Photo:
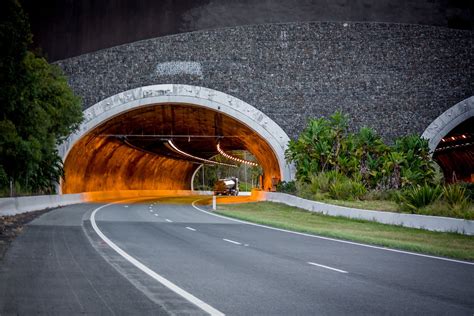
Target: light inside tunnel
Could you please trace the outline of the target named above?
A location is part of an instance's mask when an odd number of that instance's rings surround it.
[[[254,162],[243,159],[236,157],[235,157],[224,152],[220,147],[220,143],[217,143],[217,150],[219,153],[220,154],[226,158],[234,161],[252,166],[258,166],[258,164]]]
[[[218,165],[222,165],[232,167],[237,167],[236,165],[228,164],[198,157],[194,156],[183,151],[176,147],[172,140],[168,140],[168,143],[173,150],[182,155],[193,160],[197,160],[203,163],[205,163],[213,165],[213,164]],[[189,142],[190,140],[190,135],[189,137]]]
[[[65,177],[62,183],[62,193],[71,193],[101,191],[128,190],[188,190],[191,186],[190,181],[195,170],[206,161],[190,158],[175,150],[170,150],[170,141],[177,148],[195,158],[210,160],[218,154],[217,147],[218,142],[223,151],[246,150],[254,156],[263,170],[263,189],[269,190],[280,180],[281,174],[276,156],[268,142],[256,132],[241,122],[223,113],[199,106],[175,103],[148,105],[120,114],[99,125],[76,142],[69,152],[64,163]]]
[[[471,117],[451,130],[440,142],[434,152],[433,157],[436,162],[440,165],[444,175],[445,181],[449,183],[460,182],[474,182],[474,117]]]

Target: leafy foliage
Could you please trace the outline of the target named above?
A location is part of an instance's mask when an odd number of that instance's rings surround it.
[[[474,202],[474,183],[460,183],[459,185],[463,187],[466,191],[466,197],[469,202]]]
[[[297,192],[296,184],[295,181],[291,181],[287,182],[285,181],[283,181],[277,184],[276,190],[279,192],[285,193],[294,194]]]
[[[321,172],[311,177],[311,181],[310,185],[312,193],[326,193],[330,191],[330,188],[334,183],[350,180],[340,172],[333,170],[325,172]]]
[[[356,133],[348,133],[348,116],[337,112],[328,119],[322,118],[310,120],[307,126],[297,140],[290,140],[286,154],[286,158],[290,161],[295,163],[297,180],[315,185],[324,184],[324,173],[332,171],[340,172],[354,181],[361,181],[366,189],[376,189],[381,191],[434,182],[435,173],[430,155],[427,141],[415,135],[405,136],[396,140],[394,145],[390,146],[386,145],[381,138],[375,131],[367,127],[363,127]]]
[[[365,195],[367,191],[364,185],[360,182],[348,179],[348,180],[336,182],[330,185],[329,192],[330,197],[334,199],[345,200],[349,200],[358,199]]]
[[[411,211],[413,214],[418,209],[431,204],[438,200],[442,194],[442,190],[440,186],[432,186],[428,184],[425,184],[421,186],[414,186],[406,189],[400,194],[399,198],[399,202],[403,210]]]
[[[443,188],[443,197],[446,202],[447,202],[451,209],[459,209],[466,208],[469,203],[468,198],[466,193],[466,189],[462,186],[458,184],[450,184],[452,185],[448,185]]]
[[[1,4],[2,19],[0,23],[0,51],[1,57],[0,70],[0,186],[4,191],[11,179],[15,182],[15,187],[20,187],[25,191],[44,193],[53,192],[55,184],[63,174],[62,163],[57,153],[56,146],[78,127],[82,119],[82,112],[79,98],[74,95],[68,85],[65,77],[57,66],[49,65],[45,59],[28,50],[32,38],[26,17],[17,1],[13,0],[4,0]]]

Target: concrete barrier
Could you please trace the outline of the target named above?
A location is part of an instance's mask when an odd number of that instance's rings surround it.
[[[350,218],[368,220],[386,224],[397,225],[407,227],[424,229],[432,231],[453,232],[469,235],[474,235],[474,221],[443,217],[378,211],[357,209],[333,205],[304,199],[291,195],[282,193],[259,191],[252,191],[251,200],[263,200],[281,203],[310,211],[332,216],[340,216]],[[124,190],[122,191],[112,191],[90,192],[75,194],[53,195],[34,196],[10,198],[0,198],[0,216],[11,215],[80,203],[89,202],[95,202],[144,197],[174,196],[179,195],[183,196],[200,195],[212,195],[212,191],[168,190]]]
[[[51,195],[33,196],[10,198],[0,198],[0,216],[9,215],[14,215],[27,212],[68,205],[75,204],[83,202],[83,194],[69,194],[65,195]]]
[[[8,198],[0,198],[0,216],[10,215],[14,215],[27,212],[34,211],[87,202],[95,202],[116,200],[133,198],[146,197],[172,196],[179,195],[183,196],[200,195],[212,195],[211,191],[170,190],[124,190],[122,191],[111,191],[89,192],[74,194],[52,195],[31,196]]]
[[[251,192],[257,200],[262,200],[276,202],[304,209],[310,211],[332,216],[339,216],[356,219],[368,220],[385,224],[398,225],[406,227],[423,229],[432,231],[449,232],[455,232],[467,235],[474,235],[474,220],[468,220],[444,217],[420,215],[368,210],[358,209],[333,205],[315,201],[308,200],[291,195],[282,193],[258,191]]]

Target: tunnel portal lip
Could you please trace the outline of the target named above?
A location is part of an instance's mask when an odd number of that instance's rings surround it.
[[[225,93],[208,88],[181,84],[159,84],[139,87],[116,94],[105,99],[84,110],[84,119],[77,131],[69,136],[57,149],[64,163],[75,144],[102,124],[127,112],[148,106],[153,106],[165,104],[177,104],[201,107],[221,113],[245,125],[265,140],[273,151],[277,160],[282,181],[289,181],[294,179],[295,169],[293,165],[286,162],[285,153],[290,139],[280,126],[262,112],[244,101]]]
[[[421,136],[429,141],[429,148],[432,155],[438,146],[442,138],[444,137],[452,130],[457,126],[466,120],[474,116],[474,96],[469,97],[456,104],[444,112],[433,121],[425,130]]]

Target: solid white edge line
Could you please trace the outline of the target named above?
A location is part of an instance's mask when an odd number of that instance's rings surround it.
[[[193,231],[196,231],[196,229],[190,227],[186,227],[186,229]]]
[[[304,233],[292,231],[274,227],[248,222],[249,221],[240,220],[212,213],[199,208],[195,204],[195,203],[204,199],[199,199],[191,203],[196,210],[206,213],[210,215],[237,222],[245,224],[264,228],[279,231],[298,235],[315,238],[337,242],[369,248],[387,251],[399,253],[416,256],[457,263],[469,265],[474,265],[474,262],[470,262],[429,255],[422,254],[406,251],[383,247],[342,240],[326,237]]]
[[[206,303],[196,297],[155,272],[149,268],[127,253],[106,237],[98,227],[95,220],[95,216],[98,211],[106,207],[121,202],[114,202],[102,206],[95,209],[92,213],[90,217],[91,224],[94,230],[104,242],[106,242],[108,245],[125,259],[142,271],[163,285],[177,294],[181,296],[188,301],[211,315],[225,315],[225,314]]]
[[[331,270],[342,273],[349,273],[346,271],[334,268],[320,264],[319,264],[312,262],[307,262],[308,264],[320,267]]]
[[[231,240],[223,238],[223,240],[228,242],[231,243],[238,245],[241,245],[241,243]]]

